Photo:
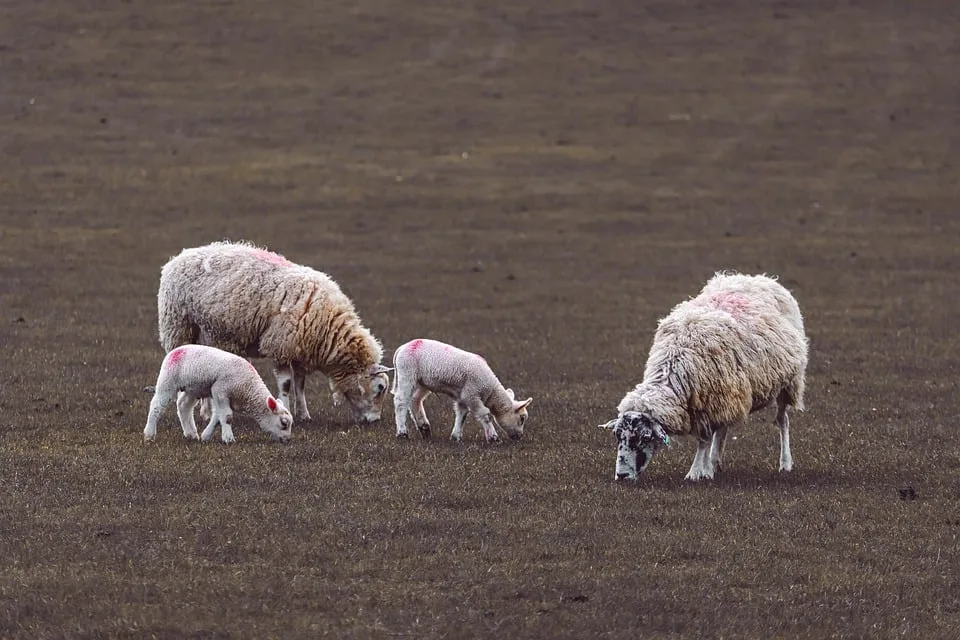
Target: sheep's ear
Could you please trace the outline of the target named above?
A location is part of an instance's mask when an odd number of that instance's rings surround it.
[[[598,425],[598,428],[602,430],[613,430],[619,419],[617,418],[611,420],[604,424]]]
[[[276,413],[278,410],[278,404],[274,398],[273,397],[269,397],[267,403],[268,407],[272,412]]]
[[[517,413],[522,410],[526,407],[532,402],[533,398],[531,396],[525,400],[521,402],[514,402],[514,409]]]

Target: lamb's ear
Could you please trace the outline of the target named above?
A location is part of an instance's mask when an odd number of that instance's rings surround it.
[[[598,429],[605,430],[613,430],[618,421],[619,417],[611,420],[604,424],[598,425]]]
[[[507,388],[506,391],[511,400],[515,400],[515,394],[513,390],[511,388]]]
[[[381,364],[372,365],[368,368],[369,376],[374,377],[383,373],[387,373],[394,370],[394,368],[385,366]]]
[[[278,404],[273,397],[269,397],[267,401],[268,408],[274,413],[277,413],[278,409]]]
[[[521,402],[514,402],[514,412],[518,412],[525,408],[532,402],[533,398],[531,396],[525,400]]]

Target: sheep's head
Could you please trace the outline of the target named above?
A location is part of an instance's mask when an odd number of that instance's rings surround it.
[[[615,476],[617,480],[627,479],[636,480],[639,472],[644,471],[652,458],[662,448],[669,445],[670,441],[669,437],[661,426],[647,414],[627,410],[616,419],[599,426],[599,428],[612,430],[618,441],[618,449]]]
[[[511,406],[506,412],[496,415],[496,421],[507,433],[511,439],[517,440],[522,438],[524,425],[528,416],[527,406],[532,402],[532,397],[522,401],[516,401],[513,389],[505,389],[511,400]]]
[[[329,381],[335,404],[340,404],[345,401],[351,409],[357,421],[369,423],[379,421],[381,417],[383,401],[389,386],[389,378],[388,373],[394,369],[378,364],[373,364],[368,367],[364,373],[348,377],[339,383],[333,379]]]
[[[260,425],[263,430],[270,434],[273,439],[285,442],[291,438],[291,431],[293,422],[293,418],[289,410],[280,402],[271,396],[267,400],[267,413],[265,418],[260,421]]]

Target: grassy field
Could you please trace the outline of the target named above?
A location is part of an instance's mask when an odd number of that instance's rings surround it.
[[[121,2],[6,2],[0,33],[0,543],[0,638],[472,638],[956,638],[960,632],[960,343],[955,320],[960,314],[960,119],[960,6],[953,3],[558,0],[549,3],[483,2]],[[454,412],[442,399],[427,401],[435,438],[396,440],[391,405],[378,425],[360,428],[332,402],[321,375],[307,380],[312,421],[297,425],[289,445],[271,444],[251,420],[236,421],[237,445],[185,443],[172,410],[163,418],[155,445],[141,442],[150,394],[163,354],[157,340],[156,295],[160,266],[180,249],[226,238],[251,240],[335,277],[388,354],[413,337],[434,337],[483,354],[507,385],[534,399],[524,440],[488,447],[475,420],[467,423],[463,445],[448,442]],[[720,268],[777,274],[802,305],[811,342],[806,412],[792,416],[794,472],[780,475],[773,411],[757,414],[730,435],[723,474],[713,483],[683,483],[696,446],[688,439],[659,455],[636,485],[614,482],[615,442],[595,426],[615,416],[617,402],[640,378],[656,322]],[[255,362],[272,387],[269,363]]]

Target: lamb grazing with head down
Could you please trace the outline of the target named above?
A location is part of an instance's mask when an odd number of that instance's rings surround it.
[[[282,404],[291,409],[291,394],[297,418],[310,419],[303,390],[307,374],[318,370],[328,378],[335,404],[346,399],[358,421],[372,422],[380,419],[383,400],[389,383],[388,368],[381,365],[382,346],[361,322],[352,302],[329,276],[247,243],[216,242],[208,245],[184,250],[162,268],[158,298],[159,332],[161,345],[168,352],[181,344],[198,343],[214,346],[239,355],[272,358]]]
[[[513,440],[521,438],[528,413],[527,408],[533,398],[517,401],[512,389],[505,389],[486,361],[480,356],[435,340],[416,339],[399,347],[394,354],[393,363],[396,370],[393,389],[397,437],[408,438],[406,423],[409,414],[423,437],[430,437],[430,426],[422,402],[432,392],[449,396],[454,400],[455,421],[451,436],[454,441],[461,441],[463,421],[470,412],[481,421],[486,441],[491,443],[500,441],[496,426],[502,427]]]
[[[780,472],[792,469],[787,409],[792,406],[802,411],[808,343],[799,306],[788,290],[770,277],[720,272],[710,279],[697,297],[679,304],[659,322],[641,383],[627,393],[618,406],[619,416],[600,427],[613,430],[618,439],[616,479],[636,479],[659,449],[668,444],[670,435],[695,435],[699,444],[686,480],[712,479],[721,466],[728,427],[776,401],[778,407],[775,421],[781,433]]]
[[[241,357],[212,347],[197,345],[189,345],[175,348],[164,358],[151,402],[144,437],[145,441],[154,441],[158,420],[173,398],[177,398],[177,410],[185,438],[210,441],[218,422],[221,428],[221,440],[225,443],[233,443],[232,418],[234,412],[256,419],[261,429],[280,441],[290,440],[293,419],[289,411],[272,396],[253,365]],[[202,434],[198,435],[193,413],[197,402],[203,398],[211,398],[212,416]]]

